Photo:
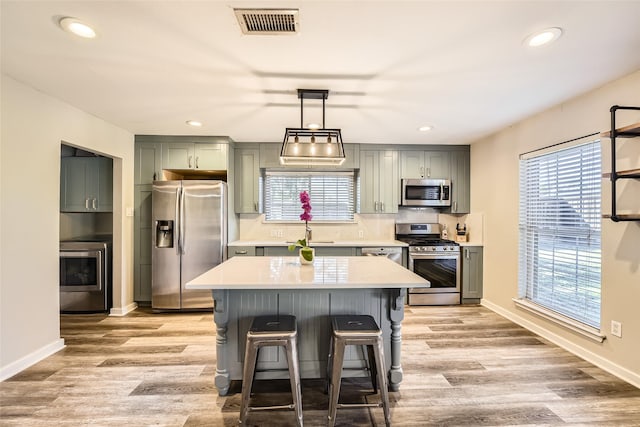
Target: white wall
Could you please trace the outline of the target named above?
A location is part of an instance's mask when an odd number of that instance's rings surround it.
[[[471,206],[473,212],[484,215],[484,304],[522,324],[527,326],[640,387],[640,317],[637,312],[640,301],[640,223],[615,223],[609,220],[602,220],[602,331],[608,337],[601,345],[515,307],[512,298],[517,296],[518,268],[518,166],[519,154],[538,148],[595,132],[606,131],[610,126],[609,108],[613,105],[640,106],[640,70],[630,75],[527,119],[471,145]],[[640,139],[626,141],[616,156],[620,159],[620,168],[640,168]],[[624,206],[640,213],[640,187],[638,182],[626,182],[618,193],[625,199]],[[640,122],[640,112],[623,113],[619,126]],[[611,319],[623,322],[622,338],[612,337],[609,332]],[[603,139],[603,172],[609,171],[609,139]],[[603,214],[609,211],[609,180],[603,180]]]
[[[124,309],[133,303],[133,217],[124,216],[125,207],[133,207],[133,169],[134,147],[132,134],[2,75],[1,88],[0,211],[0,380],[57,350],[62,346],[59,331],[59,298],[58,279],[60,146],[62,142],[87,149],[114,158],[114,302],[115,309]]]

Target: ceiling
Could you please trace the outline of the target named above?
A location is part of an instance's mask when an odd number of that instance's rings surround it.
[[[285,128],[300,126],[300,106],[295,89],[329,89],[326,105],[326,128],[341,128],[344,142],[398,144],[465,144],[614,79],[640,69],[640,1],[294,1],[12,1],[1,0],[1,72],[135,134],[226,135],[239,142],[282,142]],[[233,7],[299,8],[300,32],[294,35],[243,35],[234,14]],[[94,40],[82,39],[61,31],[56,24],[59,16],[74,16],[93,26],[98,34]],[[536,49],[522,45],[526,36],[547,27],[563,27],[563,36],[553,44]],[[305,122],[321,121],[321,101],[305,101]],[[189,119],[203,122],[199,129],[184,124]],[[418,126],[433,125],[430,132],[418,132]]]

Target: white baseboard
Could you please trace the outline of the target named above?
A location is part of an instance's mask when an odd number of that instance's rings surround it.
[[[3,381],[11,377],[44,359],[49,356],[57,352],[65,347],[64,340],[60,338],[49,344],[6,366],[0,369],[0,381]]]
[[[122,308],[112,308],[110,311],[110,316],[124,316],[129,313],[137,309],[138,307],[137,303],[134,302]]]
[[[640,375],[614,363],[609,360],[586,349],[569,340],[554,333],[531,321],[501,307],[487,300],[481,299],[481,305],[489,309],[540,336],[552,342],[560,347],[614,375],[619,378],[639,388],[640,388]]]

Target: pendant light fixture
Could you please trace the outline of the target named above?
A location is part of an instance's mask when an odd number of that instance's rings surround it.
[[[325,101],[328,97],[328,90],[310,89],[298,89],[298,97],[300,101],[300,128],[286,128],[284,139],[280,155],[280,163],[284,165],[305,165],[332,166],[341,165],[345,160],[345,154],[340,129],[325,129]],[[322,127],[315,126],[303,127],[304,119],[304,99],[322,99]]]

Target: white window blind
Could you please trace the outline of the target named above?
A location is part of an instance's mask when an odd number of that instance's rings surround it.
[[[264,208],[266,221],[299,221],[302,210],[299,195],[304,189],[309,192],[312,211],[313,221],[351,221],[354,217],[355,195],[354,172],[317,172],[267,171],[265,175]]]
[[[539,305],[594,328],[600,328],[601,277],[601,150],[599,141],[595,141],[520,160],[519,253],[519,297]]]

